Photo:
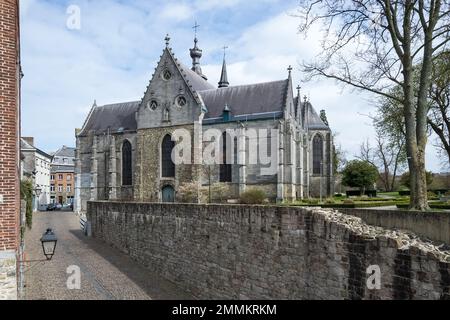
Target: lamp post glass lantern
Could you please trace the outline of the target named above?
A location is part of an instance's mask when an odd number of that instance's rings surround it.
[[[46,256],[47,260],[51,260],[55,252],[57,242],[57,238],[55,234],[52,229],[47,229],[47,230],[43,235],[41,239],[42,247],[43,247],[44,255]]]

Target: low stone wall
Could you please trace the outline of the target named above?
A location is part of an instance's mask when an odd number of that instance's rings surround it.
[[[17,300],[17,294],[16,261],[16,256],[14,251],[0,251],[0,300]]]
[[[92,225],[93,236],[103,240],[124,252],[153,271],[174,282],[200,299],[450,299],[450,255],[411,235],[367,225],[361,219],[330,210],[278,207],[200,205],[90,202],[87,216]],[[367,286],[368,279],[372,280],[368,271],[380,269],[380,290]]]
[[[338,209],[343,213],[359,217],[368,224],[391,229],[400,229],[412,231],[423,238],[429,239],[438,242],[445,243],[450,245],[450,212],[416,212],[397,210],[380,210],[358,209]]]

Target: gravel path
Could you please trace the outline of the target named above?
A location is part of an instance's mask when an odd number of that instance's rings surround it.
[[[117,250],[95,239],[85,237],[79,227],[79,219],[75,214],[67,212],[52,212],[48,213],[34,213],[33,230],[27,230],[25,251],[27,263],[25,277],[25,299],[30,300],[170,300],[176,299],[189,300],[193,298],[178,288],[172,283],[154,274],[149,270],[139,265],[128,257]],[[48,228],[53,228],[58,238],[58,242],[55,255],[51,261],[45,261],[40,241],[42,234]],[[71,266],[79,266],[81,273],[81,290],[69,290],[66,285],[69,275],[66,269]]]

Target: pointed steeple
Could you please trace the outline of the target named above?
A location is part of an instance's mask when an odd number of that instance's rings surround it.
[[[228,47],[224,47],[224,54],[222,70],[221,77],[219,83],[218,82],[219,88],[224,88],[229,87],[229,85],[227,73],[226,58],[225,51],[227,48]]]

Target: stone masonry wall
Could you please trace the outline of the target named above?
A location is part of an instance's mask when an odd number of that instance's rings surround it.
[[[17,269],[16,260],[16,255],[14,251],[4,251],[0,253],[0,300],[17,300],[17,290],[16,267]]]
[[[93,236],[103,240],[131,256],[135,260],[189,291],[196,297],[203,299],[449,299],[450,282],[449,253],[441,251],[430,243],[424,242],[413,235],[369,226],[359,218],[345,215],[338,212],[300,208],[203,205],[183,205],[130,203],[88,202],[88,218],[92,225]],[[368,277],[367,268],[374,265],[380,266],[381,274],[381,290],[370,290],[366,285]]]

